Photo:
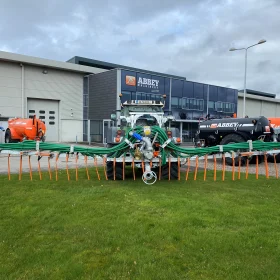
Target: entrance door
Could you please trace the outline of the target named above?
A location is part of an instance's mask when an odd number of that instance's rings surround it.
[[[103,144],[107,144],[107,136],[108,128],[112,127],[111,126],[111,124],[112,120],[108,119],[103,119]]]
[[[58,142],[59,140],[59,136],[58,132],[59,128],[59,120],[58,116],[59,101],[54,100],[38,99],[33,99],[28,98],[27,103],[27,113],[28,113],[27,117],[30,118],[35,115],[37,116],[35,117],[40,119],[45,123],[46,127],[46,141],[49,142],[49,141]]]

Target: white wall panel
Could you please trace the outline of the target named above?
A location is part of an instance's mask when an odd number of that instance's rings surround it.
[[[38,99],[53,100],[59,101],[59,117],[60,121],[59,126],[61,131],[59,133],[61,141],[75,141],[77,134],[79,141],[82,141],[83,129],[82,123],[83,115],[83,73],[74,72],[56,69],[48,68],[42,66],[24,65],[24,109],[25,117],[27,117],[27,99],[34,98]],[[0,115],[8,117],[21,117],[22,73],[22,69],[19,63],[6,62],[0,61]],[[47,74],[42,73],[46,70]]]
[[[246,98],[246,114],[250,117],[256,117],[260,116],[271,117],[280,117],[280,105],[279,100],[275,99],[268,100],[254,99],[250,98]],[[243,113],[243,97],[239,97],[238,100],[238,109],[237,113],[238,117],[242,117]]]
[[[76,140],[76,135],[77,137],[77,141],[79,142],[83,141],[83,121],[69,119],[67,120],[62,120],[61,123],[61,129],[62,127],[61,136],[61,141],[64,142],[75,142]]]

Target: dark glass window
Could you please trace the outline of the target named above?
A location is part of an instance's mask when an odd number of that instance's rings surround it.
[[[182,98],[176,97],[171,97],[171,108],[182,108]]]
[[[122,97],[121,98],[122,102],[128,101],[131,100],[131,92],[125,91],[122,92]]]
[[[195,83],[194,84],[194,98],[199,99],[203,98],[203,84]]]
[[[56,123],[52,121],[51,122],[50,120],[49,125],[54,125]]]
[[[161,95],[160,94],[156,94],[155,96],[155,100],[156,100],[160,101],[161,99]]]
[[[185,81],[184,83],[183,96],[189,98],[193,98],[194,96],[194,83],[192,82]]]
[[[49,116],[50,121],[51,120],[54,120],[56,118],[53,116]]]
[[[216,101],[218,101],[218,88],[215,86],[209,86],[209,100]]]
[[[45,114],[45,111],[44,110],[40,110],[39,113],[41,114]]]
[[[209,101],[208,104],[208,109],[215,109],[215,102],[213,101]]]
[[[220,87],[218,87],[218,100],[223,102],[227,101],[227,93],[226,88]]]
[[[183,101],[183,106],[181,106],[185,109],[190,110],[194,110],[203,111],[204,109],[204,100],[202,99],[188,98],[184,100],[186,101],[184,103]]]
[[[29,110],[29,113],[35,113],[35,110]]]
[[[55,114],[55,111],[49,111],[49,114]]]
[[[182,80],[173,79],[172,82],[172,87],[171,91],[172,93],[172,97],[182,97],[183,95],[183,89],[184,81]]]
[[[230,113],[234,113],[235,105],[235,104],[227,102],[224,102],[223,105],[223,112]]]
[[[215,101],[215,110],[218,112],[223,112],[223,103],[221,101],[217,101],[216,103]]]
[[[39,116],[39,119],[45,119],[45,116]]]

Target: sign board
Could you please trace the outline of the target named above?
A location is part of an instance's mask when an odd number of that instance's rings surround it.
[[[164,104],[160,101],[156,100],[128,100],[130,101],[126,101],[122,104],[125,105],[162,105]]]
[[[122,71],[121,79],[122,91],[136,92],[153,93],[165,94],[166,92],[165,91],[169,92],[169,83],[167,86],[167,82],[166,78],[159,76],[143,73],[131,71],[123,70]],[[166,86],[166,91],[165,89]]]
[[[133,76],[126,75],[125,80],[125,84],[129,86],[136,86],[136,78]]]

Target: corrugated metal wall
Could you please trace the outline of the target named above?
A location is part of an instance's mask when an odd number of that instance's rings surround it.
[[[107,72],[93,75],[90,75],[89,80],[89,105],[88,118],[92,120],[95,119],[110,119],[110,115],[116,110],[117,86],[117,70],[112,70]]]
[[[17,64],[5,62],[1,62],[0,65],[0,115],[10,117],[15,116],[21,116],[21,67]]]
[[[248,98],[247,97],[245,102],[246,108],[245,113],[250,117],[256,117],[260,116],[271,117],[280,117],[280,104],[279,100],[270,98],[272,99],[270,101]],[[243,97],[239,96],[238,99],[238,107],[237,116],[242,118],[243,114]]]
[[[49,68],[28,65],[24,65],[24,116],[27,117],[27,98],[35,98],[57,100],[59,101],[59,127],[61,131],[74,131],[71,133],[61,133],[60,141],[75,141],[78,132],[78,141],[82,141],[83,119],[83,73],[73,72]],[[0,61],[0,115],[7,117],[21,117],[21,108],[22,76],[22,68],[20,64]],[[42,72],[46,70],[46,75]]]
[[[82,101],[83,87],[83,74],[76,73],[57,70],[55,69],[47,69],[47,74],[42,74],[44,68],[33,67],[31,66],[25,66],[25,96],[28,98],[36,98],[49,99],[60,100],[60,119],[67,119],[82,120],[83,118],[82,113],[83,99]],[[72,118],[71,113],[74,113]]]

